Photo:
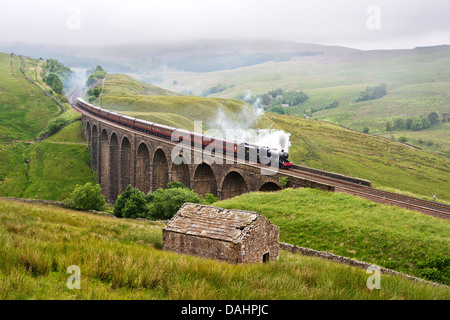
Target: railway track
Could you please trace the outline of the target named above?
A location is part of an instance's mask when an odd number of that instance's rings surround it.
[[[361,197],[380,203],[393,205],[420,212],[444,219],[450,219],[450,205],[432,201],[421,199],[400,194],[377,189],[338,179],[294,169],[291,169],[290,174],[300,177],[307,177],[319,182],[328,184],[334,187],[335,192],[341,192]]]
[[[420,212],[440,218],[446,219],[450,219],[450,205],[426,200],[377,189],[367,186],[344,180],[334,177],[330,177],[323,174],[313,173],[294,168],[281,172],[287,176],[293,176],[306,179],[334,187],[335,192],[341,192],[368,199],[380,203],[392,205]],[[80,113],[85,113],[85,111],[77,107],[76,100],[82,89],[77,89],[68,96],[69,102],[73,109]],[[249,165],[266,168],[266,166],[259,164],[252,164],[245,162]],[[108,121],[100,118],[97,119],[101,121]],[[135,132],[139,134],[145,134],[139,131]],[[121,126],[119,125],[111,122],[112,125]],[[98,118],[90,114],[90,117]],[[163,139],[156,136],[155,139]],[[128,128],[128,130],[135,131],[135,130]]]

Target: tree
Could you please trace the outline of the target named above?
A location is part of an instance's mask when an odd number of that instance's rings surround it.
[[[283,115],[285,114],[285,112],[283,108],[284,107],[279,106],[275,106],[271,108],[270,111],[276,113]]]
[[[431,126],[432,125],[439,123],[439,115],[435,112],[431,112],[428,116],[428,118],[430,122]]]
[[[386,130],[387,132],[391,132],[392,130],[392,124],[389,122],[387,122],[386,125]]]
[[[368,134],[370,130],[368,127],[364,127],[363,129],[363,133],[364,133]]]
[[[76,209],[87,210],[103,210],[105,206],[106,202],[104,197],[101,192],[101,188],[99,184],[86,183],[85,185],[81,186],[77,184],[74,190],[66,200],[64,201],[67,207]]]
[[[129,185],[118,197],[114,205],[114,209],[113,214],[117,217],[122,218],[144,218],[148,215],[149,209],[148,205],[147,196],[142,192],[138,189]]]
[[[268,94],[263,94],[261,97],[261,101],[263,105],[269,106],[271,101],[271,96]]]
[[[182,188],[191,189],[187,187],[187,186],[182,183],[178,181],[174,181],[167,184],[167,189],[176,188]]]
[[[204,203],[207,204],[212,204],[217,201],[218,201],[218,197],[216,197],[212,194],[210,193],[206,193],[204,197]]]
[[[431,123],[429,119],[427,118],[429,117],[424,116],[426,117],[422,117],[421,120],[423,127],[423,129],[429,128],[431,125]]]
[[[399,118],[394,119],[394,124],[393,126],[394,130],[404,130],[406,126],[405,124],[405,120],[403,118],[399,117]]]
[[[196,203],[202,203],[204,202],[201,196],[194,191],[190,189],[184,188],[178,188],[162,189],[160,188],[153,192],[154,198],[152,204],[153,205],[150,210],[149,217],[156,220],[161,219],[170,219],[179,209],[183,204],[187,202]]]
[[[398,138],[398,141],[404,143],[406,143],[408,139],[406,138],[408,137],[402,136]]]
[[[411,126],[414,119],[412,118],[408,118],[406,121],[405,126],[407,130],[411,130]]]
[[[420,118],[415,118],[412,122],[411,126],[411,130],[416,131],[422,130],[423,126],[423,124]]]
[[[386,95],[387,93],[387,84],[383,83],[377,86],[368,86],[365,91],[361,92],[356,100],[356,102],[366,101],[368,100],[379,99]]]

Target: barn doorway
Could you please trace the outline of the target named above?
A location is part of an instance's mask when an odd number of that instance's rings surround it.
[[[268,252],[264,254],[263,253],[262,262],[264,263],[269,262],[269,252]]]

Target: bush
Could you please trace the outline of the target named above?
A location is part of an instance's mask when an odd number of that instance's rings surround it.
[[[173,181],[175,182],[171,182],[167,184],[167,188],[169,189],[174,188],[182,188],[191,189],[189,188],[185,185],[182,183],[178,181]]]
[[[416,118],[415,118],[412,123],[411,126],[411,130],[416,131],[422,130],[423,128],[423,124],[421,120],[422,119]]]
[[[450,283],[450,257],[439,255],[435,256],[427,259],[426,261],[417,263],[416,265],[419,269],[422,277],[428,280],[443,283],[449,285]]]
[[[161,188],[152,193],[154,198],[152,203],[153,205],[150,210],[149,218],[157,220],[161,220],[168,219],[172,218],[173,216],[185,202],[198,203],[203,203],[204,201],[201,196],[194,191],[190,189],[186,188],[177,188],[161,189]]]
[[[86,183],[84,186],[76,185],[75,189],[65,201],[65,205],[70,208],[85,210],[104,210],[106,202],[104,197],[101,192],[101,188],[99,184]]]
[[[117,217],[122,218],[145,218],[149,212],[148,199],[146,195],[138,189],[128,185],[128,186],[117,199],[115,203],[114,208],[113,214]]]
[[[216,197],[212,194],[210,193],[206,193],[204,199],[204,203],[209,205],[214,203],[214,202],[218,201],[218,197]]]

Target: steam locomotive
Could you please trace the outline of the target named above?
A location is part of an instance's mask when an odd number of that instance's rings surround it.
[[[288,159],[289,154],[283,150],[279,151],[273,148],[263,147],[248,143],[231,141],[181,129],[176,128],[131,117],[97,107],[85,101],[81,98],[77,98],[77,105],[81,108],[97,116],[130,128],[170,140],[174,137],[182,138],[181,140],[185,145],[189,145],[196,148],[200,143],[203,149],[214,143],[215,150],[222,150],[224,156],[234,154],[234,157],[247,160],[253,160],[259,163],[269,164],[270,159],[277,159],[280,169],[289,169],[292,165]]]

